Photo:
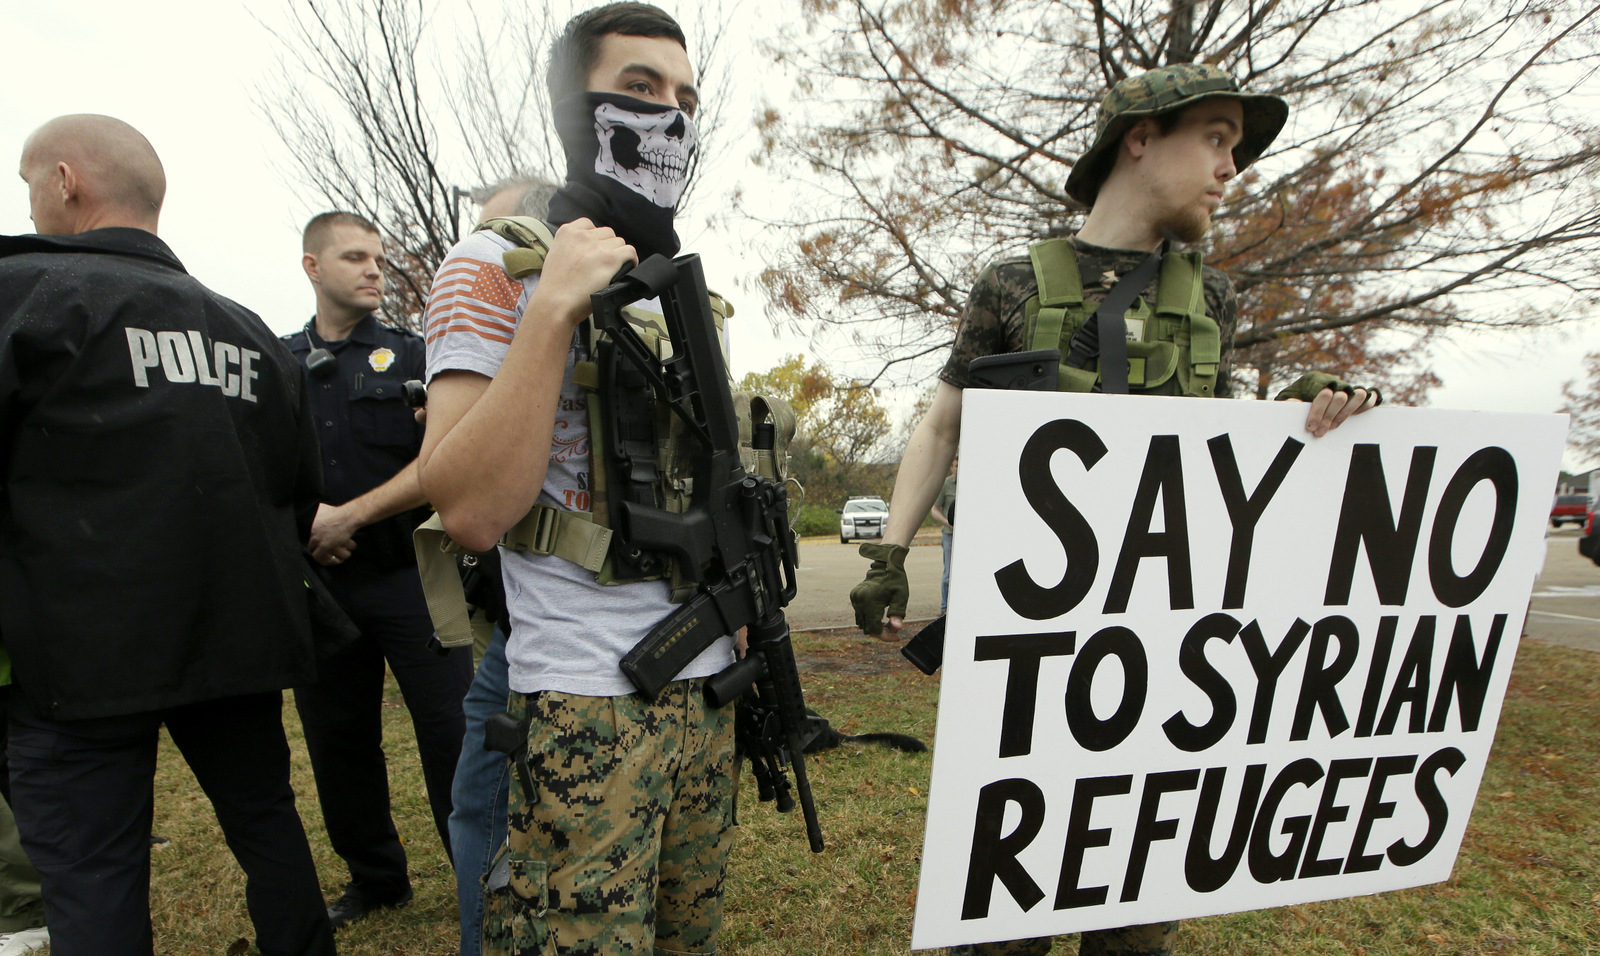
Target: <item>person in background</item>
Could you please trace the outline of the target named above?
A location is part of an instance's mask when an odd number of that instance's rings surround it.
[[[6,754],[6,711],[10,695],[11,669],[9,657],[0,646],[0,799],[0,859],[0,956],[21,956],[44,948],[50,943],[38,873],[23,851],[11,808],[9,764]]]
[[[505,755],[484,748],[485,724],[490,715],[504,710],[510,692],[506,651],[508,624],[503,619],[496,622],[463,705],[466,727],[452,791],[453,807],[449,821],[461,925],[460,956],[477,956],[481,951],[481,927],[483,912],[483,879],[493,855],[507,840],[507,799],[510,771]],[[503,216],[545,217],[554,186],[539,180],[513,178],[472,192],[481,203],[480,221]],[[492,586],[500,590],[496,597],[503,608],[503,586],[498,577],[498,555],[493,555]]]
[[[346,211],[316,215],[305,227],[302,264],[316,296],[316,313],[303,329],[282,338],[303,367],[319,439],[325,487],[308,542],[313,558],[327,568],[329,590],[360,631],[360,638],[320,663],[318,679],[294,689],[323,816],[332,846],[348,867],[350,879],[327,913],[336,928],[412,899],[407,857],[392,817],[381,717],[385,666],[393,673],[410,713],[435,826],[448,855],[452,781],[464,731],[462,700],[472,679],[471,648],[442,649],[435,638],[419,580],[410,533],[427,517],[415,463],[423,433],[403,395],[403,383],[424,377],[424,346],[419,335],[381,323],[374,312],[382,305],[384,252],[376,225]]]
[[[958,459],[953,459],[950,465],[950,473],[946,478],[931,508],[931,513],[941,527],[941,540],[943,555],[943,571],[941,583],[941,616],[947,613],[952,551],[953,525],[957,486]]]

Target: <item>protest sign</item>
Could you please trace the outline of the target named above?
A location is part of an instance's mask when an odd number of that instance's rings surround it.
[[[913,939],[914,949],[1138,924],[1391,890],[1448,879],[1484,769],[1532,587],[1566,428],[1565,417],[1380,407],[1320,439],[1304,432],[1305,404],[970,390],[964,396],[958,514],[932,784]]]

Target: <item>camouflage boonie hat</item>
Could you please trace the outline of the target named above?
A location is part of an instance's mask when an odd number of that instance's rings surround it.
[[[1273,95],[1240,93],[1237,81],[1229,74],[1213,66],[1198,64],[1178,64],[1151,70],[1117,83],[1102,101],[1097,119],[1095,140],[1070,171],[1065,188],[1069,196],[1087,206],[1092,204],[1115,159],[1117,146],[1126,130],[1137,120],[1181,108],[1208,97],[1221,96],[1239,100],[1243,108],[1243,135],[1233,152],[1236,167],[1241,172],[1259,158],[1280,131],[1288,116],[1288,103]]]

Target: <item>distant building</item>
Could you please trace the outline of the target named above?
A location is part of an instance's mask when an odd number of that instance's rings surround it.
[[[1556,494],[1587,494],[1593,500],[1595,496],[1595,490],[1600,490],[1600,467],[1576,474],[1572,474],[1565,471],[1560,472]]]

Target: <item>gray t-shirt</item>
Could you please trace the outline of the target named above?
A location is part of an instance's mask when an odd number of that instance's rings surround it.
[[[500,549],[512,629],[507,651],[511,689],[523,693],[547,690],[591,696],[621,696],[636,689],[618,667],[621,658],[674,608],[665,582],[653,581],[602,587],[593,573],[563,558]],[[514,244],[491,232],[481,231],[463,239],[451,251],[435,278],[426,312],[427,372],[430,381],[441,372],[459,370],[492,377],[497,373],[538,276],[517,280],[505,274],[501,257]],[[590,511],[590,454],[587,394],[572,382],[574,364],[583,357],[581,328],[568,354],[557,410],[548,469],[538,501],[570,511]],[[732,661],[732,638],[725,637],[695,659],[679,676],[683,678],[706,677],[719,671]],[[636,305],[643,311],[659,311],[657,302]]]
[[[952,512],[956,500],[957,482],[957,475],[950,475],[945,478],[940,492],[934,503],[950,524],[941,525],[941,530],[944,535],[952,534],[953,519]]]

